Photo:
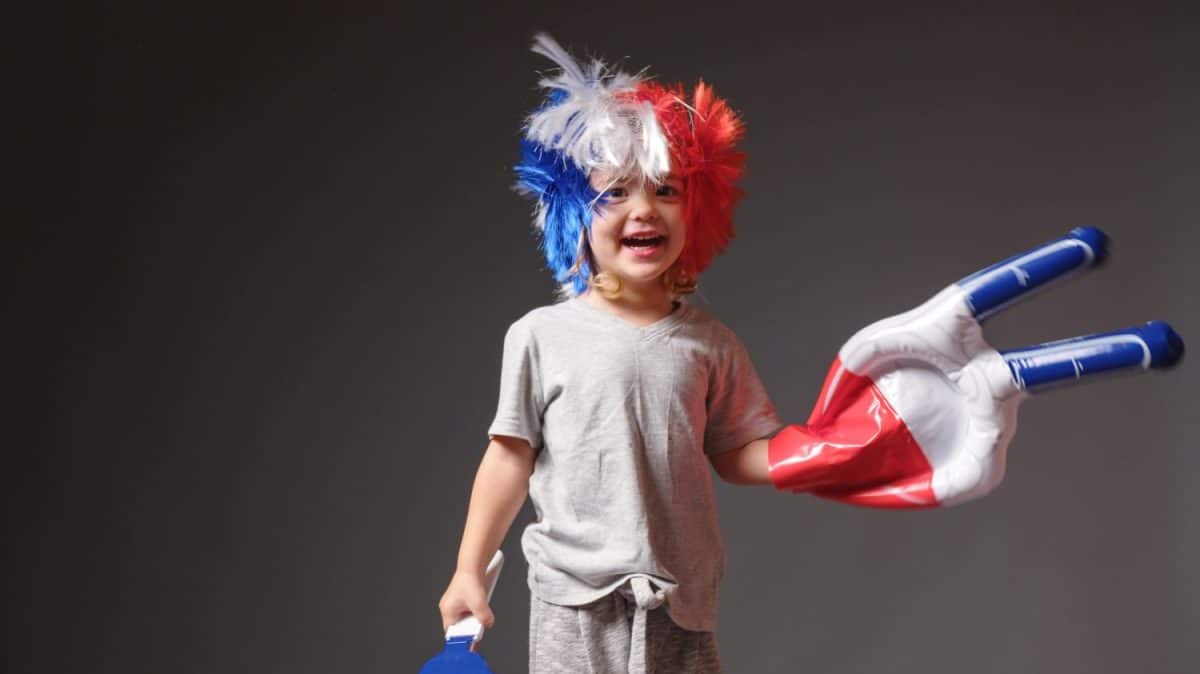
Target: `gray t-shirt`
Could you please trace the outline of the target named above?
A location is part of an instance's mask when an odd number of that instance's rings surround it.
[[[528,586],[544,602],[570,606],[586,604],[607,595],[634,575],[645,574],[666,589],[668,613],[681,628],[714,631],[718,584],[724,571],[724,550],[719,530],[707,454],[718,454],[770,435],[782,425],[737,335],[716,319],[688,303],[679,303],[670,315],[642,328],[579,298],[533,310],[512,325],[505,339],[498,412],[487,434],[520,437],[539,450],[529,487],[537,518],[525,530],[521,543],[529,565]]]

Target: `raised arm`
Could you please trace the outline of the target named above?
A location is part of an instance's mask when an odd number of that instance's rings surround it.
[[[485,568],[507,533],[528,494],[528,481],[533,469],[536,452],[525,439],[496,435],[487,447],[478,469],[472,490],[455,572],[439,604],[444,630],[462,618],[473,614],[488,629],[494,622],[494,616],[488,605]]]

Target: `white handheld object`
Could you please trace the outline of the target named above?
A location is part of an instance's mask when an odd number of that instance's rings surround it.
[[[483,638],[484,628],[482,623],[473,615],[460,620],[449,627],[446,633],[446,641],[468,637],[477,643]],[[500,572],[503,566],[504,554],[498,549],[485,569],[485,581],[488,587],[487,596],[489,603],[497,582]]]

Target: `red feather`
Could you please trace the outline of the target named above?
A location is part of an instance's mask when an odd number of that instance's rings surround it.
[[[672,170],[684,180],[684,217],[688,227],[688,239],[680,258],[684,271],[694,277],[707,268],[715,255],[721,253],[733,236],[733,209],[744,193],[735,185],[744,172],[745,156],[736,146],[744,134],[744,124],[724,99],[717,97],[710,86],[700,81],[688,102],[682,84],[664,85],[654,82],[642,82],[634,94],[637,99],[651,103],[671,149]]]

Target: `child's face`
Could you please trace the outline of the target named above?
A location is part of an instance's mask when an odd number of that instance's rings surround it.
[[[635,178],[620,178],[602,171],[593,171],[589,179],[592,187],[603,194],[605,202],[598,207],[592,219],[589,242],[598,270],[614,274],[625,284],[647,286],[653,283],[674,264],[682,252],[686,237],[686,228],[683,218],[683,181],[673,174],[659,185]]]

